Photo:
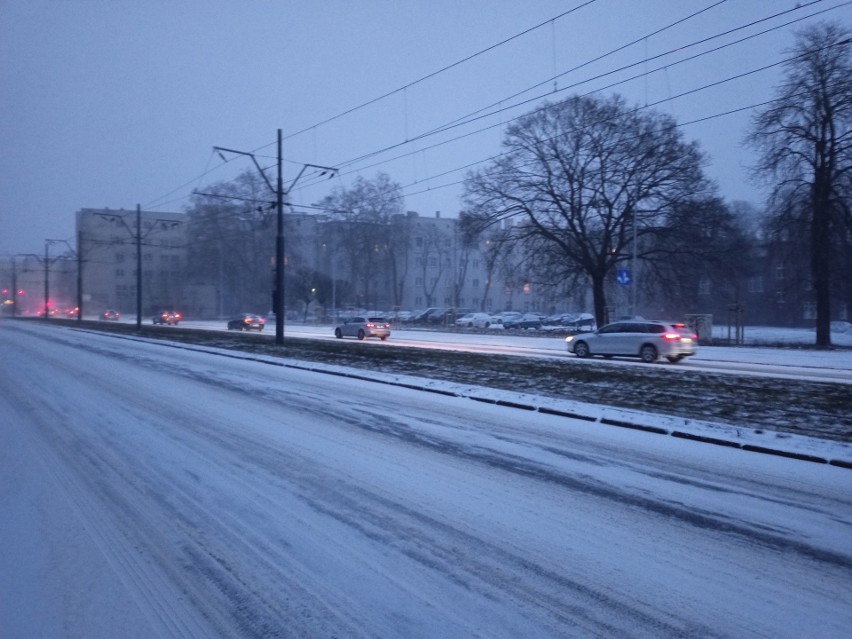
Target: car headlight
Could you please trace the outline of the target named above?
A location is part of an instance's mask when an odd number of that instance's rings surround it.
[[[573,341],[574,337],[573,335],[571,336],[566,337],[566,343],[569,343]]]

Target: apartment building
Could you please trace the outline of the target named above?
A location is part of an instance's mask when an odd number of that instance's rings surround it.
[[[81,278],[84,315],[97,314],[108,308],[115,309],[126,315],[136,313],[138,285],[141,281],[141,312],[146,316],[163,308],[184,310],[184,305],[187,265],[187,216],[182,213],[155,212],[138,210],[83,208],[76,213],[77,250],[82,268]]]

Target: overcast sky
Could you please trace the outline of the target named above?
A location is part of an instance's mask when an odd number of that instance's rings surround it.
[[[726,199],[761,203],[764,191],[749,180],[748,169],[755,157],[742,144],[753,106],[771,99],[783,72],[777,65],[792,45],[795,30],[821,19],[852,24],[852,4],[843,0],[800,1],[790,0],[501,0],[232,0],[0,0],[0,255],[43,252],[45,238],[73,240],[75,211],[92,207],[184,211],[191,193],[252,168],[249,157],[214,153],[214,145],[254,153],[262,167],[275,165],[277,128],[284,133],[284,176],[293,204],[307,206],[360,175],[370,179],[382,171],[403,187],[406,209],[429,215],[456,216],[464,173],[499,152],[505,124],[545,100],[558,100],[574,93],[621,93],[634,105],[650,105],[677,118],[687,139],[699,140],[710,161],[706,169]],[[340,167],[339,176],[319,181],[309,169],[293,184],[304,164]],[[457,127],[423,136],[461,120]]]

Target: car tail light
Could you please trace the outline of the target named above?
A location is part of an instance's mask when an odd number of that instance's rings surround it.
[[[681,335],[678,333],[668,332],[670,333],[665,333],[663,336],[665,340],[672,341],[676,341],[681,339]]]

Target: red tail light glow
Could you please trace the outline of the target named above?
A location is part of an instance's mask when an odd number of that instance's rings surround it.
[[[677,333],[665,333],[663,336],[665,340],[674,341],[679,340],[681,339],[681,335]]]

